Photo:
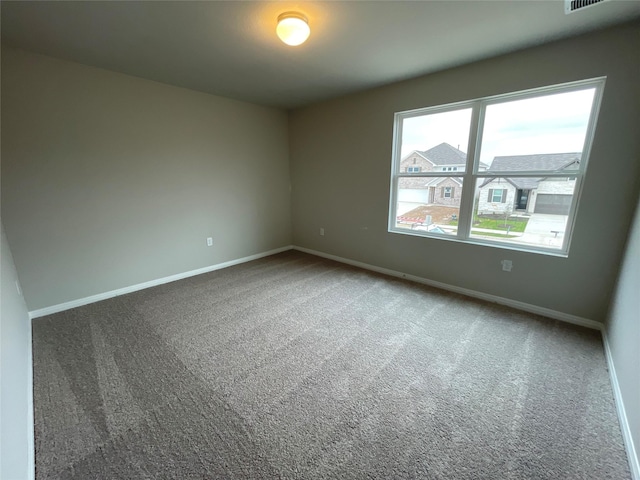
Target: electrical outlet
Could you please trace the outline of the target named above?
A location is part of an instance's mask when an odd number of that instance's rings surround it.
[[[319,236],[323,236],[325,235],[325,231],[324,228],[321,227],[320,230],[319,234],[321,235]]]
[[[207,240],[207,246],[209,246],[209,247],[213,245],[213,239],[212,237],[208,237]]]
[[[510,260],[501,260],[502,270],[507,272],[511,272],[512,268],[512,261]]]

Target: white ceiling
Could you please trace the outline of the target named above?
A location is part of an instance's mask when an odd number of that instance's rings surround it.
[[[173,1],[99,2],[50,2],[1,1],[2,41],[13,46],[187,88],[266,105],[293,108],[360,90],[408,78],[589,31],[640,17],[640,0],[611,0],[569,15],[564,15],[564,2],[560,0],[447,1],[303,1],[299,2],[241,1],[200,2]],[[287,47],[274,35],[277,14],[296,9],[308,16],[312,32],[308,42],[298,47]]]

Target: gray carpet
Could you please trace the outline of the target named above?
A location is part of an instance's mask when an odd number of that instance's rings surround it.
[[[45,317],[33,321],[37,479],[588,479],[630,479],[599,332],[593,331],[354,268],[298,252],[289,252]]]

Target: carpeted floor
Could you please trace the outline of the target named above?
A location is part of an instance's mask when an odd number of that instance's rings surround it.
[[[278,255],[34,320],[33,325],[37,479],[626,479],[630,478],[599,333],[537,316],[350,267],[291,250]]]

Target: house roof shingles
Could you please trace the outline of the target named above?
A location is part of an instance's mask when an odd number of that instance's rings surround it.
[[[537,188],[538,184],[541,179],[539,178],[532,178],[528,177],[520,178],[515,178],[511,177],[509,179],[514,186],[519,189],[532,189]]]
[[[507,156],[499,156],[495,157],[487,172],[531,171],[555,171],[562,170],[575,165],[571,170],[577,170],[581,157],[581,152],[569,152],[565,153],[541,154]],[[509,177],[507,180],[517,188],[522,189],[533,189],[537,187],[541,178],[522,177]],[[482,183],[481,188],[492,182],[496,178],[488,178]]]
[[[465,165],[467,157],[465,153],[447,143],[443,143],[424,151],[419,151],[420,154],[428,159],[436,165]]]
[[[489,172],[502,171],[554,171],[564,169],[575,163],[576,163],[576,169],[581,157],[581,152],[571,152],[567,153],[541,154],[508,156],[496,156],[488,170]]]

